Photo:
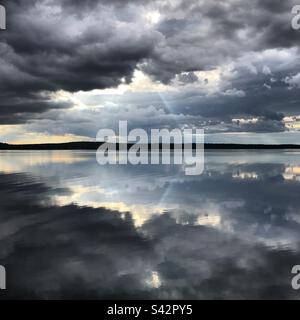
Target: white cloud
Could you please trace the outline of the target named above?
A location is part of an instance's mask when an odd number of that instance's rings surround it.
[[[293,76],[287,77],[284,79],[284,82],[288,84],[290,89],[295,88],[300,88],[300,73],[297,74]]]
[[[239,90],[235,88],[231,89],[229,89],[224,92],[222,92],[222,95],[236,97],[245,97],[246,95],[244,91],[243,90]]]
[[[270,75],[272,73],[269,67],[265,65],[263,68],[262,72],[266,75]]]

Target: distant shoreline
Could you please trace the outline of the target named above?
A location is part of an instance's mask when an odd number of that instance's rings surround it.
[[[36,144],[29,144],[17,145],[2,143],[0,143],[0,150],[97,150],[102,143],[100,142],[70,142],[68,143],[58,143]],[[294,149],[300,149],[300,145],[290,144],[269,145],[263,144],[248,144],[210,143],[204,144],[204,148],[208,150],[271,150]],[[128,144],[128,149],[133,145]],[[174,145],[171,145],[171,149],[174,149]],[[193,148],[197,147],[193,143]],[[117,149],[119,149],[119,145],[117,145]],[[160,149],[163,147],[160,145]],[[150,150],[150,144],[149,147]]]

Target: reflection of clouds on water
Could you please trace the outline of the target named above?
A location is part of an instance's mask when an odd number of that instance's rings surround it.
[[[0,260],[4,262],[10,273],[9,277],[10,289],[5,293],[5,297],[82,298],[186,298],[281,297],[285,298],[293,297],[294,292],[289,285],[289,267],[297,262],[298,255],[294,251],[280,249],[270,250],[264,246],[211,227],[195,224],[191,221],[182,224],[167,213],[151,218],[141,228],[135,229],[130,213],[124,216],[115,211],[70,205],[59,207],[49,205],[45,207],[40,207],[40,197],[51,198],[54,191],[23,175],[4,175],[0,179],[1,204],[1,226],[6,232],[1,240],[0,251]]]
[[[275,153],[266,155],[264,161],[256,155],[260,161],[243,161],[244,154],[238,152],[231,157],[230,164],[213,154],[207,158],[205,172],[200,176],[186,176],[174,167],[154,166],[140,166],[100,167],[95,165],[93,156],[89,155],[81,161],[41,163],[37,161],[27,166],[24,174],[2,174],[0,181],[0,264],[5,265],[10,272],[11,290],[6,293],[7,297],[151,298],[293,298],[297,293],[290,288],[290,272],[292,265],[300,263],[299,247],[300,215],[299,181],[295,178],[286,179],[285,174],[289,173],[297,177],[300,159]],[[222,152],[224,160],[229,156]]]
[[[300,166],[289,166],[287,167],[286,168],[284,174],[283,172],[283,177],[288,180],[295,180],[300,181]]]

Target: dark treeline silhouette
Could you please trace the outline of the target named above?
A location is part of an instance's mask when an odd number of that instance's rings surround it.
[[[0,143],[0,150],[97,150],[101,146],[103,142],[70,142],[68,143],[58,143],[36,144],[27,144],[17,145],[2,143]],[[213,143],[207,144],[207,143],[203,145],[205,149],[221,149],[219,150],[228,149],[235,149],[239,150],[246,149],[300,149],[300,145],[290,144],[268,145],[270,144],[233,144],[223,143],[225,144],[217,143]],[[171,149],[174,149],[174,144],[171,144]],[[128,144],[129,149],[133,144]],[[119,149],[119,145],[117,143],[117,149]],[[197,147],[193,143],[193,148]],[[149,144],[149,150],[151,147]],[[160,145],[160,149],[163,147]]]

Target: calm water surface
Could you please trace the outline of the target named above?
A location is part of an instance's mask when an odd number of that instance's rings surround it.
[[[300,151],[208,151],[205,156],[205,170],[201,176],[185,176],[183,167],[158,165],[140,166],[98,166],[93,152],[76,151],[40,152],[0,152],[0,263],[7,269],[7,289],[0,298],[110,298],[129,299],[133,298],[174,299],[228,299],[275,298],[292,299],[300,297],[300,293],[291,288],[291,267],[300,263]]]

